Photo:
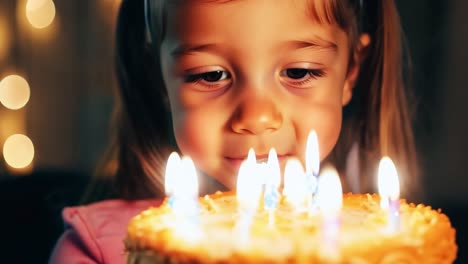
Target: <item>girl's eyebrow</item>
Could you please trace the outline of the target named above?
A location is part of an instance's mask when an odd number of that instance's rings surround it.
[[[312,39],[291,40],[282,42],[277,46],[275,50],[281,51],[287,49],[291,50],[306,49],[313,49],[329,51],[333,53],[337,52],[338,47],[336,43],[320,38],[316,38]],[[218,49],[219,45],[214,43],[206,44],[192,44],[182,43],[173,49],[170,54],[176,59],[184,55],[195,52],[214,50]]]
[[[172,57],[177,58],[190,53],[195,52],[205,51],[207,50],[214,49],[218,46],[215,44],[181,44],[175,47],[171,52]]]
[[[339,46],[335,43],[327,40],[321,39],[305,39],[303,40],[291,40],[282,42],[279,46],[280,50],[287,49],[295,50],[300,49],[315,49],[326,50],[332,52],[337,52]]]

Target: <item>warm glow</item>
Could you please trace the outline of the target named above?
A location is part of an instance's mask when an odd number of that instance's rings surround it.
[[[7,21],[8,16],[2,12],[0,9],[0,60],[2,60],[6,58],[9,54],[9,50],[11,45],[11,37],[10,32],[9,25]]]
[[[26,126],[26,112],[24,109],[16,111],[10,111],[4,110],[0,103],[0,150],[1,150],[2,145],[8,137],[14,134],[23,134],[27,131]]]
[[[32,26],[39,29],[44,28],[50,25],[53,21],[55,17],[56,11],[54,3],[52,0],[28,0],[26,7],[26,16],[28,20]]]
[[[31,164],[34,157],[34,147],[32,142],[27,136],[20,134],[16,134],[9,137],[5,142],[3,148],[3,152],[4,158],[8,165],[15,169],[19,169],[24,168]]]
[[[319,151],[318,138],[316,133],[313,129],[309,134],[307,141],[306,148],[306,154],[305,158],[306,162],[305,167],[306,165],[306,174],[313,175],[318,175],[320,163],[320,155]]]
[[[30,95],[30,88],[28,83],[23,77],[16,75],[11,75],[4,78],[0,83],[0,102],[6,107],[10,109],[15,110],[22,108],[29,101]]]
[[[256,163],[255,152],[250,148],[247,160],[243,161],[239,169],[237,181],[237,199],[239,206],[240,210],[254,210],[257,208],[259,199],[261,195],[263,181],[263,177],[259,173],[259,167]]]
[[[276,188],[280,186],[281,180],[281,174],[279,162],[275,149],[271,149],[268,156],[267,167],[267,173],[265,176],[265,184],[268,185],[275,186]]]
[[[399,199],[400,189],[398,175],[395,165],[389,157],[383,157],[380,162],[378,170],[378,187],[379,193],[381,197],[381,208],[387,208],[389,200],[395,200]]]
[[[289,159],[286,164],[285,168],[284,177],[284,184],[283,195],[287,197],[288,202],[292,203],[296,208],[299,207],[307,201],[308,189],[306,176],[300,161],[296,159]]]
[[[318,184],[317,202],[321,211],[325,215],[336,215],[340,211],[342,207],[343,199],[342,188],[339,176],[337,172],[334,168],[330,167],[325,167],[319,177]]]
[[[174,191],[174,182],[177,181],[177,175],[180,175],[181,159],[177,152],[174,152],[170,154],[170,155],[167,162],[165,174],[165,191],[167,196],[169,196],[173,195]]]

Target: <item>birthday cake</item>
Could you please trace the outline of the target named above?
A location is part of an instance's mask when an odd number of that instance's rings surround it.
[[[199,212],[196,219],[183,219],[184,223],[196,221],[190,225],[180,224],[167,201],[160,206],[145,210],[130,221],[125,242],[128,263],[338,263],[361,264],[375,263],[384,264],[407,263],[446,264],[453,263],[456,257],[457,247],[455,240],[455,231],[446,215],[439,210],[433,210],[430,206],[410,204],[400,199],[399,221],[397,230],[389,229],[388,217],[379,205],[380,197],[375,194],[344,194],[342,208],[337,222],[339,226],[334,238],[327,237],[325,220],[318,214],[307,212],[298,212],[283,199],[280,200],[273,216],[261,206],[255,211],[247,232],[235,227],[240,223],[236,196],[233,192],[223,193],[219,192],[199,199]]]

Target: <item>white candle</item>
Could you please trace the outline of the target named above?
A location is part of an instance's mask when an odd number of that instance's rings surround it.
[[[201,237],[201,232],[198,220],[198,180],[196,170],[193,162],[188,156],[181,159],[177,153],[172,153],[169,158],[167,163],[165,179],[165,189],[169,199],[169,204],[175,217],[174,225],[175,233],[180,237],[189,242],[198,241]]]
[[[285,168],[284,177],[284,183],[283,194],[288,202],[294,206],[297,212],[304,212],[307,208],[308,192],[308,188],[306,176],[300,161],[296,159],[289,159],[286,164]]]
[[[192,216],[198,212],[198,180],[195,166],[192,160],[187,157],[183,157],[181,160],[179,173],[173,187],[173,193],[174,201],[173,210],[179,214],[182,215]]]
[[[178,153],[174,152],[172,152],[169,157],[167,162],[165,174],[165,191],[166,195],[168,198],[169,205],[172,209],[173,206],[174,196],[174,189],[175,183],[177,180],[178,175],[180,174],[181,164],[181,159]]]
[[[236,196],[238,204],[239,218],[234,230],[238,246],[243,247],[248,244],[250,235],[250,228],[253,217],[258,205],[261,194],[263,182],[263,178],[259,172],[258,167],[253,149],[250,149],[247,160],[242,163],[239,169],[238,175]]]
[[[322,228],[324,243],[323,253],[328,256],[336,256],[338,240],[338,236],[340,223],[340,213],[343,201],[342,188],[339,176],[336,170],[330,166],[323,169],[323,170],[318,180],[317,205],[318,204],[323,221],[323,227]]]
[[[381,200],[380,205],[382,210],[386,211],[388,219],[388,223],[387,227],[388,231],[393,232],[397,231],[399,228],[399,220],[400,208],[399,201],[400,189],[398,175],[395,165],[389,157],[383,157],[380,162],[378,172],[378,185],[379,193]]]
[[[258,205],[259,198],[261,194],[261,190],[263,182],[262,178],[260,174],[258,174],[258,170],[256,162],[255,152],[250,148],[247,160],[242,163],[239,169],[237,181],[237,193],[236,193],[239,209],[241,211],[255,211]]]

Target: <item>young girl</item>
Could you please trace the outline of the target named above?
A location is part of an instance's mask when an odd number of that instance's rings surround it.
[[[120,85],[120,102],[117,113],[118,129],[113,151],[116,155],[117,169],[111,181],[113,191],[107,200],[80,207],[66,208],[63,213],[67,229],[58,242],[51,258],[51,263],[125,263],[123,241],[129,219],[150,205],[157,205],[164,194],[164,168],[170,152],[177,151],[192,158],[200,171],[204,193],[234,188],[239,164],[247,155],[249,148],[253,148],[258,158],[264,158],[272,146],[276,149],[283,167],[286,159],[294,157],[303,161],[307,136],[312,129],[317,131],[322,161],[334,164],[343,177],[342,181],[346,191],[375,192],[376,165],[383,155],[389,155],[397,164],[404,196],[408,197],[417,173],[412,133],[403,83],[399,19],[393,0],[360,1],[356,0],[217,0],[146,0],[123,0],[119,15],[117,35],[117,66]]]

